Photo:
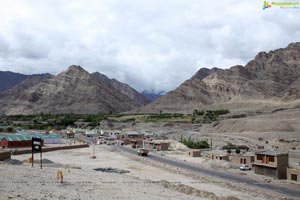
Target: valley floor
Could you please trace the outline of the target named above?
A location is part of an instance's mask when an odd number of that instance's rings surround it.
[[[6,162],[0,163],[0,171],[1,175],[0,188],[1,199],[43,199],[47,200],[54,199],[158,199],[203,199],[226,200],[249,199],[296,199],[290,197],[248,186],[241,184],[228,182],[214,177],[207,176],[203,174],[193,174],[153,162],[149,163],[145,158],[120,152],[109,146],[100,145],[96,147],[96,159],[90,159],[91,149],[89,148],[49,152],[43,154],[44,162],[44,166],[42,170],[39,168],[39,164],[35,164],[33,169],[30,164],[25,162],[19,165],[12,165]],[[100,167],[111,167],[130,171],[130,173],[123,174],[100,172],[93,170]],[[12,156],[12,163],[17,163],[17,160],[22,161],[26,161],[30,155],[25,155]],[[62,170],[64,177],[64,181],[61,185],[56,179],[56,174],[58,170]]]

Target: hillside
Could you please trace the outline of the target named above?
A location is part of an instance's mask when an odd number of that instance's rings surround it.
[[[90,74],[79,66],[73,65],[56,76],[46,76],[41,78],[35,77],[31,77],[14,87],[0,94],[0,113],[9,114],[20,114],[45,113],[78,113],[82,114],[89,113],[116,113],[126,111],[146,104],[148,101],[137,92],[128,85],[120,86],[123,83],[118,82],[119,88],[112,85],[117,81],[108,79],[105,75],[94,74]],[[132,93],[126,93],[126,91],[130,91]]]
[[[216,68],[210,69],[202,68],[191,78],[180,85],[179,87],[163,96],[154,102],[140,109],[135,110],[135,112],[191,112],[195,109],[217,109],[224,108],[234,110],[260,110],[284,107],[295,107],[300,105],[300,43],[293,43],[284,48],[278,49],[267,53],[263,52],[258,53],[256,57],[244,66],[239,65],[226,69],[220,69]]]

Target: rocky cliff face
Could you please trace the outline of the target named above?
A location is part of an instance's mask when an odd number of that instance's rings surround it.
[[[27,114],[44,112],[45,113],[98,113],[121,112],[126,111],[145,104],[145,102],[140,102],[131,98],[131,96],[111,86],[110,85],[110,80],[105,76],[92,75],[79,66],[72,65],[66,70],[54,77],[44,77],[41,81],[34,78],[25,81],[15,87],[0,94],[0,113],[11,114]]]
[[[104,75],[99,73],[100,72],[95,72],[97,73],[93,73],[92,76],[97,79],[97,80],[103,84],[106,84],[107,86],[108,87],[118,91],[122,94],[127,96],[137,104],[137,106],[143,106],[151,102],[148,100],[142,95],[134,89],[127,84],[126,83],[122,83],[115,79],[110,79]]]
[[[293,43],[284,48],[275,50],[267,53],[261,52],[251,61],[244,66],[234,66],[228,69],[222,69],[214,68],[210,70],[205,68],[200,69],[192,78],[186,81],[177,88],[163,96],[156,101],[139,110],[142,112],[158,112],[161,110],[167,112],[190,112],[194,109],[221,108],[238,109],[262,109],[272,107],[279,107],[282,105],[286,106],[290,105],[294,106],[299,105],[300,97],[300,43]]]

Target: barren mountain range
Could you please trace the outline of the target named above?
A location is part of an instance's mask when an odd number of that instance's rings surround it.
[[[97,72],[89,75],[89,73],[79,66],[73,65],[56,76],[48,75],[39,76],[41,75],[31,76],[19,84],[12,88],[1,93],[0,94],[0,113],[11,114],[53,113],[109,113],[111,112],[116,113],[130,110],[136,107],[145,105],[150,102],[148,100],[128,85],[121,83],[114,79],[109,79],[104,75]]]
[[[66,70],[55,76],[49,74],[33,75],[28,76],[9,72],[5,72],[4,76],[9,76],[13,81],[6,85],[2,84],[0,88],[0,114],[16,114],[47,113],[107,113],[111,112],[115,113],[128,111],[149,113],[154,112],[183,112],[190,113],[195,109],[201,110],[210,109],[229,109],[235,111],[273,109],[300,106],[300,43],[292,43],[286,47],[268,52],[259,52],[256,57],[244,66],[238,65],[227,69],[211,68],[213,69],[202,68],[194,75],[183,83],[177,88],[158,98],[155,102],[148,104],[150,101],[128,85],[120,82],[114,79],[110,79],[104,75],[97,72],[90,74],[79,66],[72,65]]]
[[[217,109],[224,108],[232,110],[258,110],[271,108],[292,107],[300,106],[300,43],[292,43],[286,47],[268,52],[259,52],[256,57],[244,66],[239,65],[226,69],[211,68],[213,69],[202,68],[197,73],[174,90],[169,92],[154,102],[136,110],[133,112],[191,112],[195,109]]]

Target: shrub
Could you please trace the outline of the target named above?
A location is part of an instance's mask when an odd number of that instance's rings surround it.
[[[236,149],[235,152],[236,154],[240,154],[240,149]]]
[[[227,153],[231,154],[229,153],[231,153],[233,152],[229,149],[228,148]]]
[[[188,147],[192,149],[197,149],[208,148],[210,147],[207,141],[203,140],[204,141],[198,141],[196,142],[192,141],[189,137],[188,141],[187,139],[183,139],[182,141],[179,141]]]

